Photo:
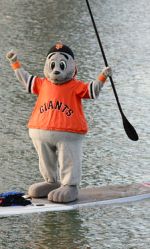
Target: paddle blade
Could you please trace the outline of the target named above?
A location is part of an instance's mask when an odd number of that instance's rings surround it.
[[[130,123],[124,115],[124,113],[122,116],[124,129],[126,133],[129,138],[130,139],[134,141],[137,141],[139,138],[137,133],[135,129]]]

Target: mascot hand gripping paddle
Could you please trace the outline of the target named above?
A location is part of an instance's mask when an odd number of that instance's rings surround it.
[[[44,179],[44,181],[39,183],[35,183],[29,187],[28,194],[32,197],[36,198],[47,197],[49,201],[64,203],[76,200],[78,196],[78,190],[81,178],[82,144],[83,139],[88,129],[82,106],[82,99],[92,99],[97,98],[108,76],[111,76],[111,67],[106,67],[98,77],[98,79],[90,83],[86,83],[80,80],[76,79],[77,70],[73,52],[69,47],[61,43],[56,43],[50,50],[47,55],[44,70],[45,77],[43,78],[32,75],[25,70],[23,68],[18,60],[15,51],[10,51],[6,57],[10,62],[17,78],[26,89],[30,93],[37,95],[37,100],[31,116],[28,123],[29,133],[39,158],[39,166],[40,172]]]

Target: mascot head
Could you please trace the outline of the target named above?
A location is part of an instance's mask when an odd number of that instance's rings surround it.
[[[76,66],[74,58],[74,55],[71,49],[67,46],[59,42],[60,43],[57,43],[52,47],[48,53],[45,64],[44,69],[44,74],[47,79],[55,84],[62,84],[72,79],[76,74],[77,73]]]

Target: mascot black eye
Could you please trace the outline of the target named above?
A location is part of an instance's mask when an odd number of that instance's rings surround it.
[[[55,62],[54,61],[50,63],[52,64],[50,66],[52,70],[55,68]]]
[[[61,61],[60,63],[60,67],[62,71],[63,70],[66,69],[67,65],[65,61]]]

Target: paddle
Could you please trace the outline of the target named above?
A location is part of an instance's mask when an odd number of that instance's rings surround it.
[[[127,135],[131,140],[136,141],[138,140],[138,135],[135,129],[130,123],[127,119],[124,114],[120,103],[119,100],[115,87],[112,77],[109,77],[114,94],[117,102],[120,113],[122,118],[124,129]],[[106,67],[108,67],[108,63],[105,54],[100,37],[95,23],[93,15],[91,10],[90,5],[88,0],[86,0],[86,2],[90,15],[92,22],[96,35],[99,45],[104,61]]]

